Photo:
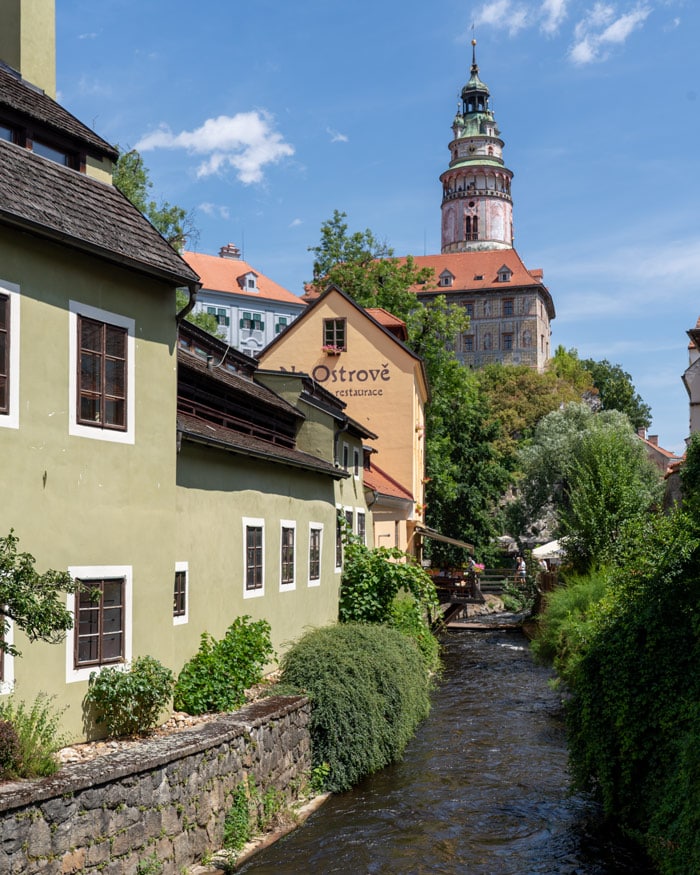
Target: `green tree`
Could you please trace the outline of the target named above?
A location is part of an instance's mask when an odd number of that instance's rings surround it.
[[[634,387],[630,374],[624,371],[619,364],[611,364],[608,360],[596,361],[589,359],[584,359],[582,364],[592,377],[594,385],[598,392],[603,410],[617,410],[626,414],[635,429],[648,428],[651,423],[651,408],[643,400]]]
[[[433,277],[432,269],[418,268],[410,256],[405,259],[395,259],[393,250],[384,242],[380,242],[370,230],[349,234],[345,213],[335,210],[332,218],[321,225],[321,241],[319,245],[308,249],[315,254],[312,285],[320,292],[333,283],[364,307],[382,307],[398,318],[407,321],[410,314],[422,306],[420,302],[410,288],[418,284],[427,284]]]
[[[502,431],[499,447],[504,456],[509,456],[516,452],[519,443],[532,437],[535,426],[545,415],[560,408],[563,404],[580,401],[584,390],[580,384],[568,375],[562,376],[553,368],[541,374],[526,365],[507,365],[496,363],[481,367],[476,373],[482,390],[488,399],[493,417],[501,423]],[[589,375],[583,372],[585,376],[585,385],[589,388],[593,385]]]
[[[637,438],[631,428],[608,427],[591,429],[581,434],[573,445],[574,453],[568,467],[567,502],[562,508],[559,530],[566,538],[567,557],[579,571],[586,571],[595,565],[613,558],[616,546],[625,527],[632,519],[644,517],[661,497],[662,484],[658,471],[647,458],[644,446]]]
[[[509,505],[507,511],[511,534],[518,537],[533,529],[548,514],[555,514],[557,524],[571,504],[571,480],[583,437],[587,432],[607,429],[617,432],[642,454],[643,446],[635,436],[626,415],[616,410],[594,413],[586,403],[570,403],[544,417],[535,428],[531,442],[521,447],[518,453],[517,469],[520,473],[518,499]]]
[[[27,636],[30,641],[42,640],[54,643],[61,641],[73,624],[73,617],[66,607],[65,594],[75,592],[76,584],[67,572],[49,570],[40,575],[36,570],[34,557],[28,553],[19,553],[17,549],[18,539],[12,531],[0,541],[0,628],[3,633],[0,637],[0,652],[21,657],[20,651],[7,641],[9,622],[13,621]]]
[[[120,154],[113,172],[113,183],[139,210],[174,248],[181,252],[187,239],[197,234],[192,213],[180,207],[163,200],[159,203],[149,197],[149,193],[153,186],[147,169],[139,152],[135,148]]]

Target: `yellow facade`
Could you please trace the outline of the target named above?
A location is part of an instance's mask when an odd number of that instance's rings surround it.
[[[411,493],[414,501],[413,519],[421,519],[424,499],[425,431],[424,407],[429,395],[422,361],[364,310],[338,289],[332,288],[317,300],[282,334],[259,355],[262,367],[307,373],[318,383],[345,403],[347,414],[378,436],[372,445],[377,451],[375,461],[382,469]],[[344,350],[338,352],[327,352],[325,328],[327,320],[345,320]]]

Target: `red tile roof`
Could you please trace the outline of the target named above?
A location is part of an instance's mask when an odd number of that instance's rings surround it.
[[[504,265],[513,273],[508,284],[501,282],[500,286],[541,286],[543,282],[543,271],[539,269],[528,270],[515,249],[507,249],[420,256],[415,256],[413,260],[418,268],[433,267],[436,284],[443,271],[447,270],[455,277],[451,287],[438,287],[438,291],[442,292],[451,289],[473,289],[477,291],[498,285],[498,273]],[[412,288],[416,291],[436,291],[432,285],[423,286],[419,285]]]
[[[300,298],[263,274],[241,259],[222,257],[186,251],[182,253],[184,259],[199,275],[203,285],[203,289],[240,295],[254,299],[266,299],[300,305],[304,303]],[[243,287],[239,279],[250,273],[254,273],[257,279],[258,291],[252,291]]]
[[[379,493],[379,494],[413,501],[412,493],[400,484],[393,478],[380,468],[372,461],[369,469],[365,469],[363,473],[363,480],[365,486]]]

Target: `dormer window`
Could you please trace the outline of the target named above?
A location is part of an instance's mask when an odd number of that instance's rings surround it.
[[[504,282],[502,283],[510,282],[512,275],[512,271],[505,265],[498,270],[498,282]]]
[[[439,285],[442,287],[452,287],[454,280],[454,275],[446,269],[440,274],[439,281]]]
[[[259,290],[257,283],[257,274],[251,271],[242,276],[239,281],[243,289],[243,290],[251,292],[258,292]]]
[[[0,124],[0,139],[12,142],[14,141],[13,130],[5,125]]]

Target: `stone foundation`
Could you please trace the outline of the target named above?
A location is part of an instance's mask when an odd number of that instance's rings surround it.
[[[87,762],[68,765],[49,778],[0,785],[0,815],[3,821],[0,842],[0,872],[10,875],[100,873],[107,875],[136,875],[144,861],[155,856],[163,865],[163,875],[174,875],[222,845],[223,823],[236,787],[249,776],[262,791],[273,785],[291,801],[311,767],[308,700],[301,697],[271,697],[192,729],[144,741],[140,745]]]

